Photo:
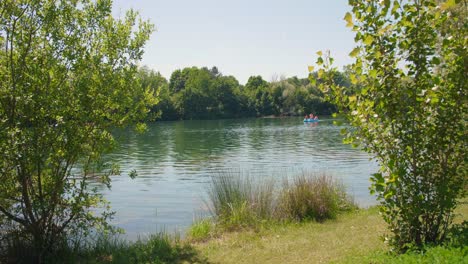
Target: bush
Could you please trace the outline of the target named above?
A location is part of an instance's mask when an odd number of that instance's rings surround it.
[[[291,219],[299,221],[310,219],[318,221],[322,221],[335,218],[339,212],[350,210],[356,208],[356,206],[350,197],[346,194],[344,186],[333,180],[332,177],[325,174],[317,175],[311,175],[303,174],[294,178],[291,184],[286,180],[279,196],[277,216],[283,219]]]
[[[319,52],[317,81],[311,73],[312,82],[319,81],[319,87],[344,115],[355,129],[346,133],[346,142],[359,145],[376,159],[381,167],[380,171],[372,176],[371,191],[381,203],[381,213],[393,234],[387,238],[396,251],[403,252],[409,249],[444,243],[459,198],[466,197],[467,183],[467,135],[468,91],[466,83],[468,54],[467,36],[468,15],[465,1],[436,1],[432,0],[408,1],[385,1],[349,0],[353,12],[345,15],[346,22],[355,32],[356,47],[350,54],[356,61],[347,68],[352,85],[347,87],[336,82],[337,70],[330,55]]]

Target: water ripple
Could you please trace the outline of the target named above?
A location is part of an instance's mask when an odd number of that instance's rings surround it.
[[[120,148],[106,158],[110,161],[119,163],[122,170],[122,176],[113,177],[112,190],[102,188],[105,198],[111,202],[113,208],[116,212],[115,224],[127,230],[128,237],[132,239],[149,230],[164,228],[169,229],[184,228],[192,222],[195,213],[206,207],[203,202],[206,187],[212,175],[220,171],[245,171],[257,177],[273,177],[280,183],[283,177],[306,171],[321,172],[325,171],[342,180],[361,205],[375,204],[375,199],[368,194],[369,176],[378,170],[376,164],[370,160],[367,154],[341,143],[340,127],[332,125],[332,119],[313,124],[303,124],[300,118],[285,118],[283,119],[253,119],[196,121],[161,122],[149,125],[147,133],[137,134],[130,130],[115,131],[115,135],[120,144]],[[135,169],[139,175],[133,180],[125,176]]]

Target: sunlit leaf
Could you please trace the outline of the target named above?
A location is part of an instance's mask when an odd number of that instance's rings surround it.
[[[353,22],[352,16],[351,13],[347,12],[345,15],[344,20],[347,22],[346,27],[352,27],[354,25]]]

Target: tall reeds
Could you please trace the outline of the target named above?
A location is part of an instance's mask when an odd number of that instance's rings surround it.
[[[209,205],[213,215],[217,218],[217,222],[229,229],[242,227],[253,226],[261,219],[268,219],[272,217],[273,207],[273,194],[274,186],[272,181],[253,182],[252,178],[248,177],[244,177],[239,174],[227,173],[220,173],[212,178],[208,191]]]
[[[293,178],[291,181],[285,180],[279,195],[276,214],[278,218],[282,219],[299,221],[308,220],[322,221],[335,218],[341,212],[357,208],[350,196],[346,193],[344,185],[336,181],[330,176],[324,173],[316,175],[304,173]]]
[[[281,221],[298,221],[309,220],[322,221],[333,218],[341,212],[357,208],[350,196],[346,194],[344,185],[334,180],[327,174],[318,174],[304,173],[295,177],[291,180],[285,180],[283,184],[276,188],[272,180],[254,180],[239,173],[221,173],[213,177],[208,191],[209,206],[217,224],[226,229],[233,229],[247,227],[255,227],[266,220]]]

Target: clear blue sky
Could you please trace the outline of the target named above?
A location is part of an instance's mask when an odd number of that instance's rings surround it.
[[[351,29],[345,28],[344,15],[349,9],[346,0],[291,0],[287,1],[267,0],[145,0],[114,0],[114,16],[123,16],[126,10],[132,8],[139,11],[143,18],[150,19],[157,29],[146,46],[142,64],[162,73],[167,79],[175,69],[193,66],[216,66],[225,75],[234,75],[243,85],[251,75],[260,75],[269,82],[274,75],[294,76],[303,77],[307,76],[307,67],[316,61],[316,51],[330,49],[338,67],[352,62],[348,55],[354,45]]]

